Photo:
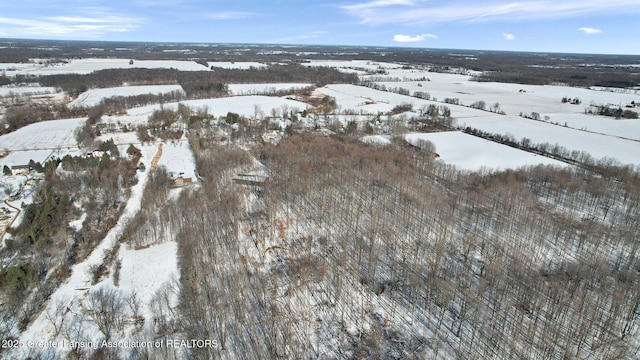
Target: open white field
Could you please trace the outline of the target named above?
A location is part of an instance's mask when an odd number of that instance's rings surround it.
[[[556,96],[545,93],[546,87],[537,87],[540,97],[529,99],[529,104],[520,103],[528,113],[535,112],[546,105],[548,109],[555,108],[560,112],[549,113],[549,121],[563,125],[567,121],[567,127],[536,121],[513,115],[498,115],[494,113],[466,107],[429,101],[385,91],[359,86],[339,84],[316,89],[316,93],[331,96],[335,98],[341,112],[348,111],[359,114],[369,114],[386,113],[397,105],[409,103],[413,105],[415,116],[420,108],[432,104],[449,107],[457,125],[461,127],[469,126],[486,132],[514,136],[518,141],[528,137],[534,144],[548,143],[552,145],[558,144],[570,150],[585,151],[598,160],[606,157],[616,159],[625,164],[640,164],[640,142],[634,141],[640,139],[640,120],[620,120],[599,116],[585,115],[584,110],[574,111],[580,106],[560,103],[561,96],[556,101]],[[602,96],[601,100],[613,100],[605,97],[620,95],[632,95],[583,89],[575,89]],[[522,94],[516,92],[512,97],[528,97],[532,94],[528,92]],[[574,89],[563,87],[548,87],[559,93],[560,89]],[[443,78],[463,75],[436,74]],[[397,85],[406,85],[403,81]],[[449,86],[458,86],[454,82]],[[502,94],[505,99],[510,96]],[[476,83],[482,85],[487,83]]]
[[[105,141],[112,140],[115,144],[123,147],[125,152],[127,147],[123,145],[135,144],[139,144],[140,142],[136,133],[132,131],[130,132],[122,132],[104,133],[96,139],[100,141]]]
[[[169,241],[161,244],[155,244],[147,248],[139,249],[134,249],[127,245],[122,246],[119,252],[119,256],[122,266],[118,290],[124,295],[135,293],[137,298],[141,305],[141,315],[146,319],[150,319],[147,323],[152,323],[151,319],[154,319],[158,314],[154,314],[154,310],[151,304],[155,295],[159,291],[171,281],[179,276],[177,256],[177,243],[173,241]]]
[[[505,116],[495,115],[493,116],[467,118],[458,120],[458,126],[469,126],[489,133],[513,135],[519,141],[526,137],[534,144],[548,143],[552,145],[557,144],[571,150],[584,151],[590,154],[594,159],[611,158],[616,159],[625,164],[640,165],[640,141],[623,139],[618,137],[588,132],[534,120],[527,119],[517,116]]]
[[[621,137],[628,139],[636,140],[640,141],[640,119],[617,119],[609,117],[581,114],[552,113],[547,115],[549,116],[549,122],[576,129]]]
[[[74,131],[85,123],[86,118],[75,118],[73,119],[68,119],[45,121],[28,125],[13,132],[0,136],[0,150],[37,150],[65,148],[78,146],[75,138]]]
[[[320,66],[336,68],[339,70],[372,71],[376,71],[380,69],[397,69],[402,67],[401,64],[385,62],[381,62],[365,60],[310,60],[302,64],[306,66]]]
[[[310,107],[308,104],[298,101],[277,97],[257,96],[245,96],[221,98],[193,100],[182,101],[181,103],[196,111],[205,110],[211,115],[216,116],[226,116],[229,111],[249,118],[260,117],[271,114],[272,111],[281,112],[285,106],[289,111],[296,109],[301,111]],[[150,105],[128,110],[128,114],[132,118],[138,116],[147,116],[160,109],[160,105]],[[179,103],[169,103],[162,105],[166,109],[177,110]]]
[[[510,115],[527,114],[538,112],[543,116],[553,113],[584,113],[585,108],[591,104],[600,105],[610,104],[623,107],[633,101],[640,102],[640,91],[615,92],[563,86],[549,85],[530,85],[490,82],[481,82],[471,81],[471,76],[445,73],[436,73],[423,70],[397,69],[389,69],[386,75],[380,75],[362,76],[363,79],[375,80],[381,78],[393,78],[400,81],[374,81],[390,89],[401,87],[409,90],[411,94],[417,91],[428,92],[431,97],[443,102],[445,98],[458,98],[463,105],[470,105],[477,101],[484,101],[488,109],[498,102],[501,110]],[[580,99],[581,105],[564,104],[560,101],[564,97]],[[425,78],[430,81],[419,80]]]
[[[165,94],[173,92],[179,92],[184,94],[184,91],[180,85],[145,85],[141,86],[126,86],[109,88],[91,89],[83,93],[76,99],[67,105],[71,108],[84,106],[89,107],[97,105],[103,100],[108,98],[120,96],[127,97],[148,94]]]
[[[46,64],[36,59],[29,63],[0,63],[0,71],[4,71],[7,76],[11,77],[17,75],[36,75],[75,74],[88,74],[95,71],[109,69],[149,68],[150,69],[168,69],[173,68],[182,71],[206,71],[210,69],[193,61],[167,60],[134,60],[134,64],[130,64],[130,59],[105,59],[89,58],[87,59],[72,59],[65,63]]]
[[[190,178],[195,179],[196,165],[194,156],[192,150],[188,142],[185,137],[182,141],[167,143],[163,143],[162,154],[157,165],[166,167],[167,171],[174,177],[182,176],[185,178]]]
[[[525,166],[536,165],[550,165],[567,166],[559,161],[527,152],[457,131],[448,132],[409,134],[404,136],[410,143],[415,144],[420,140],[427,140],[434,144],[436,153],[440,156],[441,160],[447,164],[453,165],[464,170],[477,171],[483,169],[498,170],[513,169]]]
[[[414,105],[414,108],[418,108],[423,105],[435,104],[440,105],[431,101],[424,100],[408,96],[377,90],[362,86],[342,84],[332,84],[315,90],[317,95],[327,95],[335,98],[340,111],[349,111],[354,113],[375,115],[379,113],[385,113],[390,111],[397,105],[410,103]]]
[[[295,90],[307,88],[313,86],[313,84],[305,83],[264,83],[260,84],[229,84],[228,87],[230,94],[234,96],[247,95],[262,95],[272,93],[279,91]]]
[[[43,164],[49,159],[54,152],[53,150],[19,150],[10,152],[6,157],[0,158],[0,168],[6,165],[10,168],[13,166],[28,165],[31,159],[35,162],[39,162]]]
[[[264,63],[256,62],[228,62],[212,61],[207,63],[209,66],[214,68],[233,69],[244,69],[244,70],[252,68],[264,68],[268,66]]]

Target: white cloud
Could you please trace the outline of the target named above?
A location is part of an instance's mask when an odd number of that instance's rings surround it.
[[[627,13],[631,12],[640,13],[637,0],[609,0],[605,2],[600,0],[567,0],[560,2],[549,0],[528,0],[523,1],[497,0],[490,3],[467,0],[461,0],[446,2],[424,1],[420,2],[400,0],[376,1],[344,6],[340,8],[348,14],[359,19],[361,23],[374,25],[385,24],[407,24],[412,25],[460,21],[467,22],[512,21],[555,19],[569,18],[587,15],[616,14],[623,11]]]
[[[255,13],[247,12],[216,12],[218,13],[213,13],[208,16],[210,18],[216,20],[232,20],[243,19],[253,17],[257,15]]]
[[[507,40],[511,41],[516,39],[516,36],[514,34],[508,33],[504,33],[502,34],[504,39]]]
[[[406,6],[414,5],[414,1],[410,0],[377,0],[375,1],[367,2],[358,4],[342,6],[342,8],[350,11],[359,11],[371,9],[376,8],[380,8],[399,5]]]
[[[582,27],[578,29],[578,30],[588,35],[600,34],[602,31],[603,30],[595,28],[587,27]]]
[[[319,38],[328,33],[328,31],[315,31],[313,32],[308,33],[287,37],[285,38],[281,38],[270,41],[272,43],[289,43],[301,41],[309,39]]]
[[[430,34],[422,34],[413,36],[409,35],[400,34],[396,34],[393,38],[393,41],[398,42],[419,42],[424,41],[427,39],[436,39],[437,37],[436,35]]]
[[[143,24],[145,19],[121,16],[104,9],[88,8],[80,10],[85,13],[81,15],[55,16],[45,17],[31,19],[6,17],[0,17],[0,24],[7,25],[5,28],[6,36],[17,37],[25,36],[30,37],[36,36],[43,37],[62,37],[85,38],[99,38],[107,33],[117,33],[133,31]]]

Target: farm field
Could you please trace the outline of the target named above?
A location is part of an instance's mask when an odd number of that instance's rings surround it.
[[[512,135],[518,142],[525,138],[530,139],[532,143],[537,144],[547,143],[553,146],[557,144],[573,151],[583,151],[597,159],[608,158],[615,159],[625,164],[639,165],[640,160],[636,154],[640,153],[640,144],[637,140],[623,139],[616,136],[587,132],[571,128],[514,116],[493,115],[484,117],[458,118],[458,126],[464,128],[468,126],[487,132],[499,134]],[[612,120],[603,119],[607,122]],[[633,130],[630,134],[636,133]]]
[[[597,159],[608,158],[617,159],[620,163],[638,165],[640,161],[635,154],[640,153],[640,142],[637,141],[640,129],[640,120],[613,119],[608,117],[582,114],[568,111],[574,109],[576,105],[566,105],[567,113],[549,113],[549,122],[534,120],[512,115],[500,115],[487,111],[451,104],[443,104],[450,109],[456,126],[463,129],[469,126],[489,133],[514,136],[517,141],[527,138],[534,144],[560,145],[571,151],[585,151]],[[347,85],[329,85],[315,91],[319,93],[334,97],[340,110],[358,114],[383,114],[402,104],[412,104],[412,112],[404,114],[406,118],[418,115],[420,109],[430,105],[443,105],[441,103],[359,86]],[[539,106],[531,105],[527,109],[537,109],[551,103],[551,99],[544,100],[538,99]],[[603,92],[613,102],[617,93]],[[550,123],[558,121],[558,125]],[[591,131],[585,133],[582,129]],[[563,126],[566,121],[567,127]]]
[[[244,61],[236,62],[209,61],[208,61],[208,65],[213,68],[233,69],[237,69],[244,70],[252,68],[264,68],[268,66],[264,63],[256,62],[248,62]]]
[[[566,166],[562,162],[531,153],[479,138],[460,132],[437,132],[439,133],[411,134],[404,135],[405,139],[411,143],[419,146],[418,141],[423,140],[430,141],[434,146],[440,160],[459,169],[473,171],[496,171],[508,169],[516,169],[524,166],[545,165]]]
[[[46,121],[31,124],[8,134],[0,136],[0,149],[9,151],[18,150],[51,150],[78,146],[75,138],[74,131],[84,123],[86,119],[82,118],[76,119],[66,119]]]
[[[71,108],[80,106],[91,107],[100,104],[101,101],[105,99],[118,96],[123,97],[149,94],[153,95],[162,94],[167,94],[173,92],[184,94],[184,91],[180,85],[151,85],[147,86],[128,86],[112,88],[91,89],[83,93],[76,99],[69,103],[67,106]]]
[[[130,65],[130,59],[106,59],[93,58],[89,59],[72,59],[62,63],[58,62],[48,63],[44,60],[35,59],[32,63],[0,63],[0,71],[4,71],[7,76],[26,75],[40,76],[45,75],[76,74],[88,74],[96,71],[108,69],[128,69],[132,68],[167,69],[174,68],[183,71],[205,71],[210,69],[192,61],[166,60],[139,60]]]
[[[226,116],[228,112],[233,112],[249,118],[253,118],[270,114],[274,110],[281,111],[283,105],[292,110],[301,111],[310,106],[305,103],[284,98],[255,95],[251,96],[244,96],[210,99],[192,100],[188,100],[180,102],[194,111],[206,111],[210,114],[217,117]],[[149,116],[153,111],[161,109],[161,105],[154,105],[144,106],[128,110],[128,116]],[[163,108],[168,109],[177,110],[179,103],[175,103],[162,104]],[[262,115],[255,113],[260,112]]]

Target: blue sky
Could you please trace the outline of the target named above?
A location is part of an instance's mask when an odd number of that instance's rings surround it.
[[[0,15],[0,38],[15,38],[179,42],[304,44],[382,46],[558,52],[640,54],[640,0],[529,0],[515,1],[501,0],[481,1],[459,0],[343,0],[331,1],[287,0],[58,0],[17,0],[4,2]]]

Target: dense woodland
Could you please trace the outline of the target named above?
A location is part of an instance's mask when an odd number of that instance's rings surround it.
[[[164,194],[149,208],[148,217],[139,219],[139,232],[155,223],[154,237],[175,233],[179,243],[180,283],[180,315],[166,311],[159,314],[158,334],[186,334],[193,337],[217,338],[221,346],[215,354],[224,358],[535,358],[539,359],[584,358],[614,359],[638,357],[638,309],[640,305],[638,244],[640,180],[634,172],[598,175],[580,168],[535,167],[490,174],[462,172],[434,161],[431,153],[397,141],[393,146],[381,148],[344,137],[330,138],[297,134],[279,144],[261,146],[249,153],[238,148],[219,145],[204,131],[190,139],[204,183],[200,188],[185,191],[173,205],[167,205]],[[260,186],[239,185],[231,180],[234,175],[265,166],[271,178]],[[208,358],[209,350],[191,349],[190,358]],[[171,358],[172,354],[156,351],[152,356]]]

